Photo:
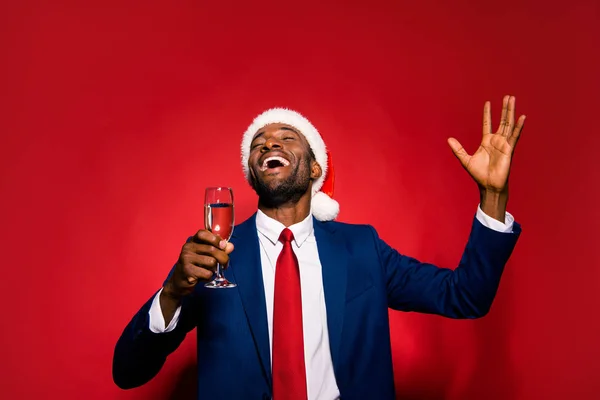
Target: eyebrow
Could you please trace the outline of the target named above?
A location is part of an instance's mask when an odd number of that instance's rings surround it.
[[[298,135],[300,134],[297,130],[291,127],[283,126],[278,129],[279,130],[290,131],[297,134]],[[264,136],[265,132],[264,129],[263,131],[259,131],[256,135],[252,140],[252,142],[261,137]]]
[[[299,134],[299,132],[295,129],[291,127],[288,127],[284,126],[279,129],[280,130],[284,130],[293,132],[297,134]]]

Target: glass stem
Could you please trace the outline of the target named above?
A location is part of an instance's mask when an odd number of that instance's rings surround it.
[[[215,280],[222,280],[223,278],[221,268],[221,264],[219,263],[217,263],[216,275]]]

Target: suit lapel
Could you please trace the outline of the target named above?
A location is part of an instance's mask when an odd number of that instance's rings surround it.
[[[345,242],[339,237],[342,235],[335,235],[335,224],[331,223],[325,223],[314,220],[315,234],[317,242],[319,256],[322,267],[322,272],[327,314],[327,318],[330,346],[333,364],[336,372],[339,364],[339,353],[344,317],[346,293],[347,281],[348,253]]]
[[[231,240],[236,248],[232,254],[231,263],[229,270],[238,286],[237,287],[252,334],[256,346],[261,360],[264,375],[271,386],[271,368],[267,316],[259,248],[259,243],[255,220],[256,214],[235,228]]]

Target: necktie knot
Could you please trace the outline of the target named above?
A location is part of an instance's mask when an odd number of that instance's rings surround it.
[[[284,245],[287,243],[291,242],[294,238],[294,236],[291,230],[287,228],[285,228],[281,233],[279,239]]]

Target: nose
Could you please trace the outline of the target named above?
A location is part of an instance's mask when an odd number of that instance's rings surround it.
[[[283,146],[281,146],[281,142],[274,137],[269,137],[265,142],[262,148],[262,151],[265,152],[274,149],[279,149]]]

